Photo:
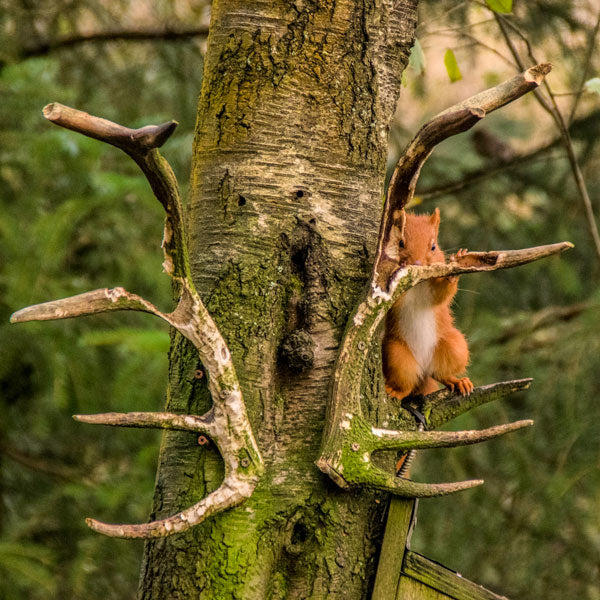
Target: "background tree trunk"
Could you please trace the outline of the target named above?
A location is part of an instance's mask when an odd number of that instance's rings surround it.
[[[267,469],[253,496],[240,507],[222,513],[186,533],[146,543],[139,598],[346,598],[365,598],[374,571],[376,544],[381,535],[383,496],[369,492],[341,492],[316,467],[330,379],[341,333],[371,267],[382,204],[389,121],[394,111],[416,24],[416,0],[379,0],[295,1],[221,0],[214,2],[197,120],[188,215],[191,258],[195,283],[231,349],[252,423]],[[192,434],[167,432],[161,450],[153,517],[161,518],[191,504],[218,486],[223,472],[215,447],[198,446]],[[202,414],[210,404],[205,378],[199,377],[197,355],[180,335],[172,336],[167,410]],[[365,412],[376,422],[385,418],[372,399],[379,396],[380,377],[375,370]]]

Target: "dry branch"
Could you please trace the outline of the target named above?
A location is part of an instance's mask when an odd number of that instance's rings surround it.
[[[371,452],[384,449],[409,450],[417,448],[458,445],[477,442],[531,425],[532,421],[524,421],[492,428],[483,432],[462,432],[444,433],[425,431],[395,431],[371,428],[362,415],[360,400],[361,380],[365,371],[365,362],[374,337],[384,316],[401,294],[421,282],[432,278],[509,268],[557,254],[573,246],[568,242],[519,250],[470,252],[448,263],[400,267],[394,257],[394,245],[399,242],[403,226],[403,208],[412,198],[422,165],[437,144],[448,137],[466,130],[486,115],[538,87],[551,68],[549,64],[542,64],[528,70],[511,80],[475,96],[439,114],[422,127],[399,160],[392,177],[386,197],[372,277],[367,293],[356,309],[343,338],[336,363],[318,467],[342,487],[361,485],[387,490],[396,495],[416,497],[446,494],[479,485],[479,480],[446,484],[418,484],[386,472],[371,464]],[[454,402],[449,409],[442,408],[439,398],[449,399],[445,393],[424,400],[429,425],[441,423],[473,407],[529,385],[529,379],[477,388],[471,397],[453,397]]]
[[[141,168],[166,213],[164,240],[165,270],[178,285],[179,298],[175,310],[165,314],[145,299],[122,288],[102,289],[25,308],[12,315],[11,322],[62,319],[118,310],[135,310],[153,314],[163,319],[194,345],[208,374],[208,386],[213,402],[212,408],[203,416],[162,413],[136,413],[75,416],[81,422],[130,427],[152,427],[193,431],[211,436],[222,454],[225,466],[225,475],[221,486],[195,505],[167,519],[139,525],[112,525],[88,519],[89,526],[104,534],[116,537],[143,538],[166,536],[193,526],[215,512],[237,505],[251,495],[264,469],[261,457],[252,432],[230,352],[222,336],[195,289],[191,278],[179,188],[171,167],[157,150],[173,132],[177,124],[173,121],[162,125],[131,129],[54,102],[44,107],[44,116],[53,123],[123,149]]]
[[[154,29],[120,29],[84,34],[66,36],[32,45],[26,47],[20,51],[19,58],[24,59],[48,54],[53,51],[60,49],[73,47],[88,43],[120,41],[134,42],[159,40],[172,41],[208,35],[208,27],[196,27],[173,29],[168,28]]]

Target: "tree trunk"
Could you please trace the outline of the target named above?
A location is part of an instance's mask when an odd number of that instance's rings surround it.
[[[381,532],[384,495],[365,491],[340,491],[316,466],[330,381],[340,337],[370,270],[381,213],[389,122],[394,111],[416,26],[416,0],[270,0],[215,0],[198,109],[189,203],[187,207],[189,242],[194,281],[231,350],[254,431],[267,469],[252,497],[237,508],[218,514],[185,533],[146,542],[139,598],[263,599],[290,598],[367,598]],[[199,446],[193,434],[167,431],[160,452],[153,518],[163,518],[192,504],[220,485],[222,462],[214,446]],[[167,410],[203,414],[211,402],[195,351],[178,333],[172,340]],[[365,408],[373,423],[383,419],[377,405],[381,377],[375,369]],[[378,365],[377,348],[372,363]]]

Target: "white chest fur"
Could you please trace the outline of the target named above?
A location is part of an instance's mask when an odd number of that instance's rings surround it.
[[[398,319],[397,326],[404,340],[409,347],[415,359],[420,366],[422,375],[430,374],[434,350],[437,342],[437,331],[435,315],[432,299],[432,291],[428,283],[424,282],[410,289],[403,297],[403,301],[400,309],[396,314]]]

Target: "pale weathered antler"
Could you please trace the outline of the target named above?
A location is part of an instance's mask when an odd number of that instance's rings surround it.
[[[44,116],[53,123],[121,148],[140,166],[166,213],[163,247],[165,256],[163,266],[178,287],[179,299],[174,312],[163,313],[148,301],[121,288],[95,290],[72,297],[28,307],[14,313],[10,322],[62,319],[116,310],[135,310],[153,314],[166,321],[194,345],[208,374],[208,385],[214,406],[203,416],[166,413],[111,413],[100,415],[76,415],[76,419],[83,422],[130,427],[149,427],[193,431],[209,436],[214,441],[223,457],[225,468],[224,480],[219,488],[191,507],[171,517],[145,524],[131,525],[106,524],[92,519],[86,520],[90,528],[110,536],[125,538],[149,538],[167,536],[195,525],[214,513],[239,504],[251,495],[264,469],[262,460],[253,435],[230,352],[222,336],[195,289],[190,273],[179,188],[171,167],[157,150],[173,132],[177,124],[173,121],[157,126],[149,126],[134,130],[53,102],[44,108]]]
[[[559,253],[573,246],[567,242],[520,250],[484,252],[470,252],[448,263],[399,268],[393,252],[403,226],[403,208],[412,198],[422,165],[437,144],[448,137],[467,130],[490,112],[518,98],[539,85],[551,67],[545,63],[532,68],[509,81],[479,94],[439,114],[422,127],[399,160],[391,179],[386,198],[371,281],[365,296],[357,307],[345,333],[336,364],[318,466],[342,487],[364,485],[388,491],[399,496],[412,497],[436,496],[466,489],[483,483],[479,480],[442,484],[421,484],[397,477],[373,465],[370,454],[377,450],[408,450],[418,448],[446,447],[475,443],[532,425],[532,421],[521,421],[481,431],[453,432],[409,431],[416,429],[416,422],[407,423],[407,430],[385,430],[372,427],[363,417],[360,402],[361,381],[367,356],[378,327],[387,312],[402,293],[424,280],[473,272],[489,271],[516,266]],[[423,406],[427,426],[438,426],[446,420],[473,407],[529,385],[529,379],[474,389],[472,396],[462,397],[445,392],[427,397]],[[442,409],[439,398],[454,403],[453,409]]]

